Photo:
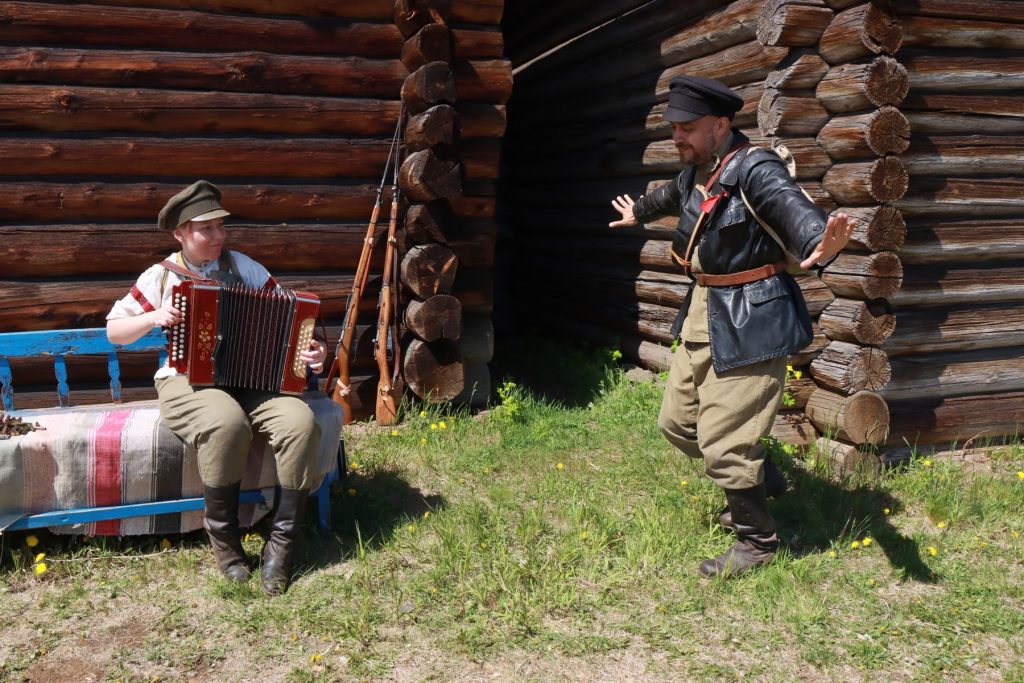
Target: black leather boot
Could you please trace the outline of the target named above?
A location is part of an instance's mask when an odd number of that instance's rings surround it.
[[[770,563],[778,546],[778,538],[775,532],[775,525],[768,509],[765,486],[762,484],[751,488],[725,491],[737,539],[733,546],[715,558],[703,561],[699,567],[700,573],[706,576],[722,576],[727,578],[739,575],[757,566]]]
[[[224,576],[233,581],[244,582],[250,577],[250,567],[241,542],[238,515],[240,483],[220,487],[204,486],[204,499],[205,509],[203,525],[208,534],[219,569]]]
[[[300,530],[306,507],[309,491],[281,488],[270,533],[262,553],[263,563],[261,575],[261,585],[264,591],[271,595],[280,595],[286,591],[290,578],[292,557]]]
[[[764,483],[766,494],[769,499],[774,499],[786,493],[788,489],[788,483],[783,474],[767,454],[764,460]],[[719,521],[722,526],[733,531],[732,517],[730,512],[727,507],[720,516]]]

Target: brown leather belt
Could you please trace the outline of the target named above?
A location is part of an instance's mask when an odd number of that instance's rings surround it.
[[[786,261],[781,261],[745,271],[721,275],[698,273],[694,273],[694,277],[699,285],[707,287],[721,287],[745,284],[767,278],[782,272],[786,269]]]

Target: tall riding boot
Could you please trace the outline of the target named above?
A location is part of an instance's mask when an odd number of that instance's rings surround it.
[[[786,493],[788,488],[788,482],[783,474],[774,463],[768,455],[764,459],[764,484],[767,497],[770,499],[776,498]],[[733,530],[732,517],[727,508],[720,516],[719,521],[721,525],[729,530]]]
[[[263,565],[261,575],[261,585],[264,591],[271,595],[281,595],[287,588],[290,577],[292,556],[295,548],[310,491],[281,488],[270,534],[263,549]]]
[[[727,578],[739,575],[754,567],[768,563],[773,559],[774,553],[778,546],[778,538],[775,532],[775,524],[768,509],[765,487],[763,483],[757,486],[746,489],[724,490],[730,510],[737,539],[733,546],[716,558],[703,561],[699,568],[700,573],[706,576],[722,576]]]
[[[247,558],[241,543],[238,515],[240,482],[222,487],[204,486],[204,495],[205,511],[203,525],[208,534],[219,569],[229,580],[243,582],[249,578],[250,570]]]

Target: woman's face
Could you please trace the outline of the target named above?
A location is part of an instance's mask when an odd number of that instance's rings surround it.
[[[191,221],[178,227],[174,232],[175,237],[181,245],[185,256],[190,262],[199,265],[219,258],[226,239],[226,234],[222,217],[204,221]]]

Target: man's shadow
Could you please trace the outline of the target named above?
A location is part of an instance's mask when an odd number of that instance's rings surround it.
[[[769,504],[783,542],[794,557],[823,552],[835,547],[838,539],[862,540],[868,536],[879,547],[904,579],[931,583],[937,580],[937,574],[922,558],[918,542],[902,534],[892,523],[892,517],[903,509],[902,503],[888,492],[875,489],[862,482],[851,487],[841,484],[827,467],[809,465],[801,467],[783,458],[772,456],[790,481],[790,491]],[[860,481],[866,475],[856,474],[849,482]]]

